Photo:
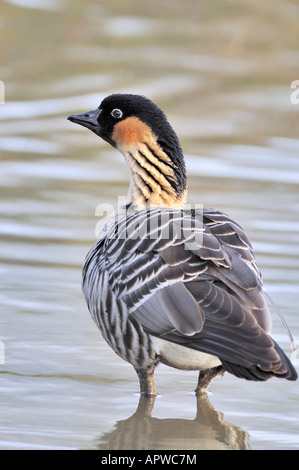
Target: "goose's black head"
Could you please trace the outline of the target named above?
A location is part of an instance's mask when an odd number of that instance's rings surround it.
[[[68,119],[87,128],[118,149],[126,156],[131,155],[138,161],[139,154],[146,159],[145,152],[146,146],[152,157],[151,165],[159,166],[160,161],[163,174],[165,175],[165,164],[171,165],[173,174],[172,181],[173,187],[175,182],[175,191],[179,194],[186,190],[186,173],[184,159],[179,140],[163,111],[149,99],[143,96],[130,94],[114,94],[105,98],[97,109],[76,115],[70,115]],[[152,176],[156,173],[153,169]]]

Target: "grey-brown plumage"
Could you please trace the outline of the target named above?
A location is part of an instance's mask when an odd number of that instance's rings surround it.
[[[87,127],[116,147],[124,154],[131,171],[131,183],[126,205],[108,221],[96,243],[87,256],[83,270],[83,289],[90,312],[106,341],[118,355],[133,365],[139,377],[141,393],[148,395],[156,393],[153,376],[155,367],[160,361],[173,367],[200,371],[197,392],[202,392],[214,377],[226,371],[249,380],[265,380],[274,376],[293,380],[297,378],[296,371],[283,351],[270,336],[271,318],[264,299],[261,275],[257,267],[251,244],[242,228],[226,215],[213,209],[187,211],[184,207],[186,192],[186,174],[182,151],[178,139],[161,110],[149,100],[135,95],[113,95],[104,100],[97,110],[82,115],[70,116],[71,120]]]

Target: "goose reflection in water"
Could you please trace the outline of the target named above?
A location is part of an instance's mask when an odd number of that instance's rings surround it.
[[[251,450],[248,441],[248,433],[238,426],[230,423],[225,420],[222,413],[215,410],[205,393],[196,397],[197,411],[194,420],[172,418],[162,419],[156,418],[151,416],[153,410],[156,397],[148,397],[140,396],[139,402],[135,413],[127,419],[117,422],[114,429],[100,437],[97,449],[102,450],[161,450],[165,449],[170,450],[178,449],[185,450]]]

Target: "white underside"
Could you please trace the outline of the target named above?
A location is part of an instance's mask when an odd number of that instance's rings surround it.
[[[218,357],[202,352],[192,349],[158,338],[150,336],[160,357],[161,362],[177,369],[190,370],[203,370],[212,368],[221,365],[221,362]]]

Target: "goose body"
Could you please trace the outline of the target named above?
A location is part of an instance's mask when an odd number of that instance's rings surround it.
[[[78,115],[71,115],[69,119],[91,130],[123,153],[130,169],[130,186],[126,203],[106,223],[97,241],[88,254],[83,267],[83,290],[90,313],[106,341],[119,356],[133,365],[139,377],[141,394],[155,395],[154,370],[159,361],[177,369],[200,370],[196,393],[202,393],[216,376],[227,371],[241,378],[262,381],[274,376],[292,380],[297,378],[296,371],[286,355],[270,335],[271,317],[264,298],[262,276],[257,266],[251,244],[244,230],[225,214],[214,209],[186,209],[187,178],[183,154],[179,141],[163,112],[148,99],[137,95],[116,94],[105,98],[96,110]]]

